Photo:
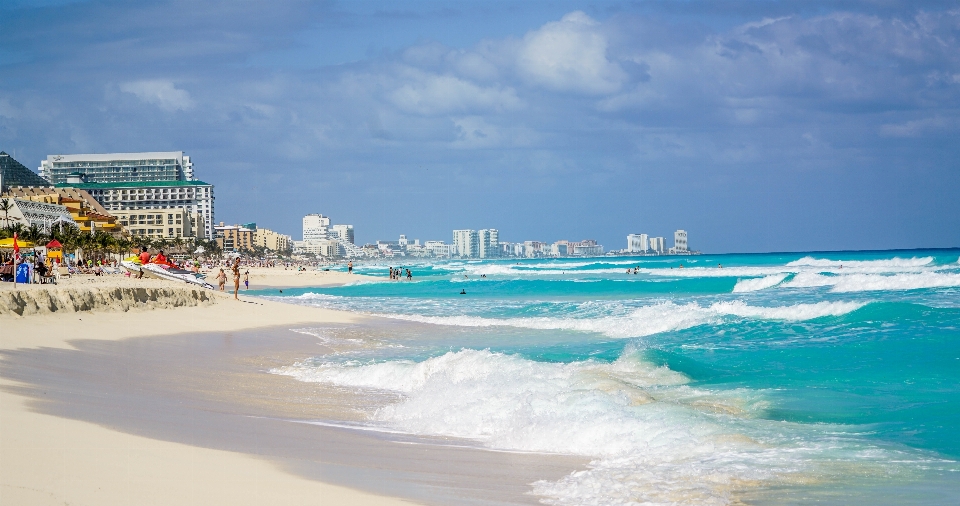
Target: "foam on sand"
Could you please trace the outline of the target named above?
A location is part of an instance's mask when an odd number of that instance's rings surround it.
[[[759,418],[767,404],[760,392],[745,390],[716,391],[689,387],[686,375],[644,361],[639,351],[628,349],[612,364],[590,360],[563,364],[532,361],[519,356],[465,348],[418,362],[402,360],[375,363],[343,362],[304,362],[271,371],[304,381],[397,392],[398,402],[381,407],[371,417],[374,425],[416,434],[469,438],[493,449],[583,455],[594,459],[588,470],[575,472],[560,480],[535,482],[534,491],[550,504],[729,504],[731,490],[738,486],[772,484],[786,476],[814,470],[819,459],[858,461],[859,466],[881,465],[890,456],[878,451],[874,460],[859,454],[860,443],[824,435],[843,431],[835,426],[806,426]]]

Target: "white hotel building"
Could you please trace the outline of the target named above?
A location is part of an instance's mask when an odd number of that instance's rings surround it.
[[[41,162],[40,175],[56,187],[71,187],[85,190],[108,211],[124,211],[123,215],[136,216],[139,225],[141,214],[132,211],[143,211],[142,217],[152,216],[154,222],[161,218],[165,222],[180,212],[185,213],[189,218],[191,225],[180,230],[189,229],[194,236],[210,238],[214,236],[214,200],[213,185],[197,180],[194,176],[194,167],[189,156],[185,156],[183,151],[166,152],[146,152],[130,153],[49,155]],[[169,231],[168,223],[163,223]]]

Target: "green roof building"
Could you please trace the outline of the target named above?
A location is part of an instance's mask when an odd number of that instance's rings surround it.
[[[142,210],[146,213],[167,209],[184,209],[189,214],[193,230],[202,232],[201,237],[213,238],[214,210],[214,189],[212,184],[196,180],[167,180],[163,181],[78,182],[58,183],[56,187],[67,187],[85,190],[108,211],[121,211]],[[82,177],[78,175],[75,180],[82,181]]]

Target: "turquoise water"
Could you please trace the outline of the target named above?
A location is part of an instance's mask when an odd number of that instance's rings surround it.
[[[397,391],[401,400],[372,414],[370,424],[415,433],[464,437],[497,449],[583,454],[594,459],[589,469],[556,482],[537,482],[532,489],[550,504],[630,504],[634,503],[727,504],[742,499],[759,503],[848,502],[941,504],[960,495],[960,281],[960,250],[659,257],[425,262],[360,265],[355,271],[384,279],[341,287],[250,292],[284,301],[384,316],[411,323],[372,337],[378,345],[314,359],[277,370],[302,380]],[[386,280],[388,265],[412,269],[414,282]],[[334,329],[303,329],[323,339],[342,339]]]

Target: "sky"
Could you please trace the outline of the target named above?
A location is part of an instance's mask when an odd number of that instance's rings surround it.
[[[453,228],[497,228],[502,241],[596,239],[609,250],[625,248],[627,233],[672,237],[674,229],[687,229],[691,248],[709,253],[960,247],[960,5],[956,2],[838,1],[372,1],[328,2],[219,0],[125,1],[6,0],[0,3],[0,147],[34,170],[50,154],[177,150],[192,156],[198,178],[215,185],[217,222],[256,224],[300,238],[303,214],[324,213],[336,223],[354,224],[358,244],[406,237],[451,242]]]

